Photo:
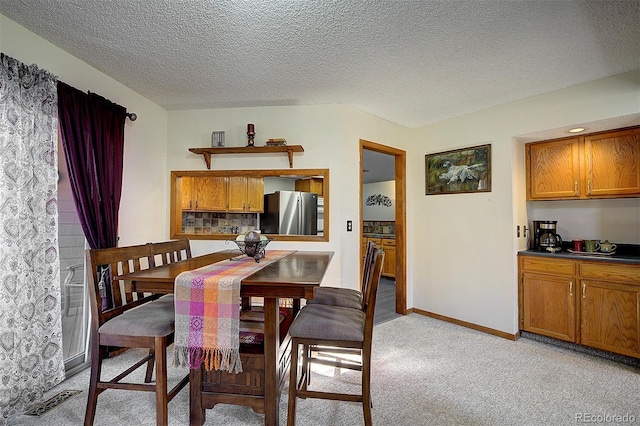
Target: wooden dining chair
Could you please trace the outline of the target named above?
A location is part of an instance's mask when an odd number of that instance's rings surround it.
[[[184,377],[167,393],[167,347],[173,343],[175,320],[173,304],[157,301],[159,295],[143,295],[127,293],[123,283],[117,276],[154,266],[154,261],[148,244],[132,246],[102,249],[86,250],[86,263],[88,270],[88,281],[91,315],[91,368],[89,392],[84,424],[89,426],[94,424],[98,395],[107,389],[115,389],[154,392],[156,396],[156,425],[168,425],[168,403],[188,382],[188,376]],[[110,349],[115,348],[148,348],[148,354],[123,372],[108,380],[101,380],[102,364]],[[122,382],[124,378],[145,364],[147,365],[144,383]],[[155,384],[151,383],[154,363],[155,365]]]
[[[365,425],[370,426],[372,423],[370,386],[372,337],[376,294],[385,255],[381,248],[373,247],[373,266],[366,288],[364,310],[338,306],[316,304],[306,305],[294,320],[289,330],[292,342],[287,426],[295,426],[296,404],[297,398],[315,398],[357,402],[362,402]],[[316,363],[361,371],[361,392],[357,394],[329,392],[308,389],[308,378],[311,373],[310,365]],[[303,354],[307,354],[308,348],[317,348],[324,353],[331,349],[337,352],[355,350],[359,355],[357,362],[346,362],[338,358],[333,360],[303,355],[301,369],[301,376],[298,381],[299,352],[302,345]]]
[[[376,246],[373,242],[369,241],[363,262],[363,272],[360,287],[360,291],[353,289],[338,287],[322,286],[315,289],[313,299],[307,300],[307,304],[320,304],[325,305],[340,306],[359,309],[364,309],[364,299],[363,295],[366,291],[367,284],[369,281],[372,270],[373,258],[374,251]]]

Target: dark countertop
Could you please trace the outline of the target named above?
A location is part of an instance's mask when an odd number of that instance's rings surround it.
[[[363,237],[370,238],[380,238],[395,239],[395,234],[391,234],[371,233],[363,233]]]
[[[567,247],[563,246],[563,250],[557,253],[553,253],[544,251],[532,250],[531,249],[519,251],[517,255],[536,256],[552,258],[554,257],[575,260],[583,260],[605,262],[616,263],[633,264],[640,265],[640,245],[626,244],[617,244],[618,246],[614,255],[583,255],[573,254],[567,251]]]

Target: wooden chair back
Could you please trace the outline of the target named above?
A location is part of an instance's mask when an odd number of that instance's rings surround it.
[[[155,243],[150,243],[151,254],[152,254],[155,266],[160,266],[165,264],[172,263],[182,260],[190,259],[192,257],[189,239],[182,239],[176,240]]]
[[[371,343],[377,293],[384,261],[384,251],[380,248],[374,247],[373,251],[369,277],[366,294],[363,294],[363,309],[365,313],[365,345],[369,344],[369,352]]]
[[[119,276],[154,266],[149,244],[93,250],[86,250],[86,263],[88,270],[88,281],[92,326],[95,330],[110,319],[121,314],[126,311],[149,301],[158,298],[158,295],[145,296],[140,294],[132,294],[125,291],[124,282],[118,279]]]
[[[373,268],[375,261],[374,257],[377,246],[374,242],[368,241],[367,249],[363,263],[363,272],[361,285],[361,289],[363,309],[364,311],[365,307],[366,297],[371,276],[373,272]]]

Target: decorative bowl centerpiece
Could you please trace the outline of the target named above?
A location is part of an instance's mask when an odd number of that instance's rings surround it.
[[[265,247],[272,240],[254,231],[250,231],[243,235],[238,235],[234,241],[241,253],[249,257],[253,257],[257,263],[258,261],[266,256]],[[232,260],[237,260],[243,256],[236,258],[232,258]]]

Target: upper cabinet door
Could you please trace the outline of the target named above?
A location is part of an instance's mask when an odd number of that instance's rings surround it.
[[[247,177],[247,199],[246,212],[256,212],[260,213],[264,211],[264,178],[260,177]]]
[[[242,176],[229,176],[229,195],[228,212],[246,212],[246,177]]]
[[[633,196],[640,196],[640,129],[631,129],[633,130],[622,131],[591,136],[585,136],[586,196],[590,198],[603,198]]]
[[[179,189],[181,196],[181,206],[182,210],[191,210],[195,208],[195,197],[193,193],[194,177],[184,176],[179,178],[180,183],[179,185]]]
[[[548,142],[534,143],[526,145],[527,177],[527,200],[550,199],[576,199],[580,197],[580,168],[579,137]]]
[[[198,210],[221,211],[225,211],[227,208],[228,192],[227,181],[227,177],[211,176],[205,177],[195,177],[195,184],[196,204],[194,208]]]

